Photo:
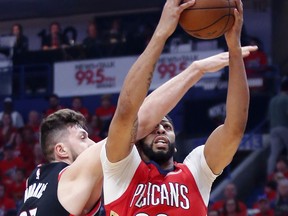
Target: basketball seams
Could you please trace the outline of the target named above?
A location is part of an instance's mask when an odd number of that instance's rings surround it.
[[[232,27],[235,20],[234,15],[234,11],[237,7],[236,3],[234,4],[232,0],[198,0],[194,6],[188,8],[183,11],[179,20],[180,26],[189,34],[194,37],[201,39],[210,39],[217,38],[224,34],[228,30]],[[189,1],[185,0],[183,1]]]
[[[223,16],[218,19],[214,22],[202,28],[196,29],[194,30],[184,29],[192,33],[194,32],[203,30],[208,28],[214,25],[221,20],[226,17],[228,16],[230,17],[226,20],[228,20],[224,28],[224,29],[226,28],[228,23],[229,23],[229,18],[233,15],[230,14]],[[220,31],[223,32],[223,31],[224,30]]]
[[[236,9],[236,7],[234,6],[227,6],[223,7],[219,6],[220,7],[212,7],[214,8],[208,7],[203,7],[199,8],[195,7],[187,8],[183,11],[188,10],[210,10],[225,9],[229,9],[230,12],[230,9]]]

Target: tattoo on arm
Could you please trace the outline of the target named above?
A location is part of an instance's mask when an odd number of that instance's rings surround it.
[[[155,69],[156,64],[153,65],[153,69],[149,74],[149,76],[147,80],[147,91],[149,89],[152,81],[153,75],[153,73]]]
[[[133,143],[133,145],[136,141],[137,132],[138,128],[138,118],[136,118],[133,124],[133,127],[131,133],[131,143]]]

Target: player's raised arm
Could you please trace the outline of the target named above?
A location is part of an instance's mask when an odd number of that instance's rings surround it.
[[[154,70],[154,67],[162,51],[166,41],[171,34],[175,31],[181,12],[186,8],[192,5],[195,1],[190,1],[187,3],[180,4],[181,0],[167,0],[164,7],[160,20],[152,37],[149,43],[144,51],[133,65],[127,75],[124,82],[119,98],[115,114],[110,125],[106,148],[108,161],[116,162],[126,157],[130,152],[132,144],[136,138],[136,130],[137,114],[139,109],[147,94],[152,78]]]
[[[209,137],[205,146],[204,154],[208,165],[215,174],[220,173],[231,161],[238,148],[239,145],[244,134],[248,117],[249,101],[249,89],[247,81],[245,69],[241,53],[241,49],[240,38],[243,21],[243,11],[242,2],[239,0],[235,0],[237,4],[237,10],[234,11],[235,18],[235,22],[231,30],[230,30],[224,35],[228,46],[229,56],[229,77],[228,90],[226,104],[227,115],[224,124],[218,127]]]
[[[167,115],[176,105],[188,90],[196,83],[202,78],[205,73],[217,72],[218,71],[229,64],[229,52],[224,52],[199,60],[195,61],[191,64],[182,72],[165,83],[156,89],[150,94],[146,97],[144,102],[140,108],[138,115],[139,122],[137,134],[137,140],[138,140],[144,137],[152,131],[157,123],[161,121],[165,115]],[[257,50],[257,46],[246,46],[242,48],[242,57],[246,57],[253,51]]]

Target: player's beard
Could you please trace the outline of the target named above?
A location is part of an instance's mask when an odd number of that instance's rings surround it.
[[[168,146],[168,151],[156,151],[158,152],[153,151],[152,146],[154,144],[150,144],[150,145],[144,143],[144,140],[140,140],[142,141],[139,141],[138,147],[144,154],[145,155],[150,159],[148,160],[154,161],[160,165],[164,164],[174,155],[175,151],[175,143],[169,143]]]

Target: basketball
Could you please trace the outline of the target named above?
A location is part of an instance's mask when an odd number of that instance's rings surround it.
[[[190,35],[196,38],[203,39],[213,39],[217,38],[221,36],[233,26],[234,22],[234,9],[237,7],[236,4],[233,0],[196,0],[194,5],[184,10],[180,15],[179,24],[183,29],[186,32]],[[185,3],[189,0],[184,0]]]

